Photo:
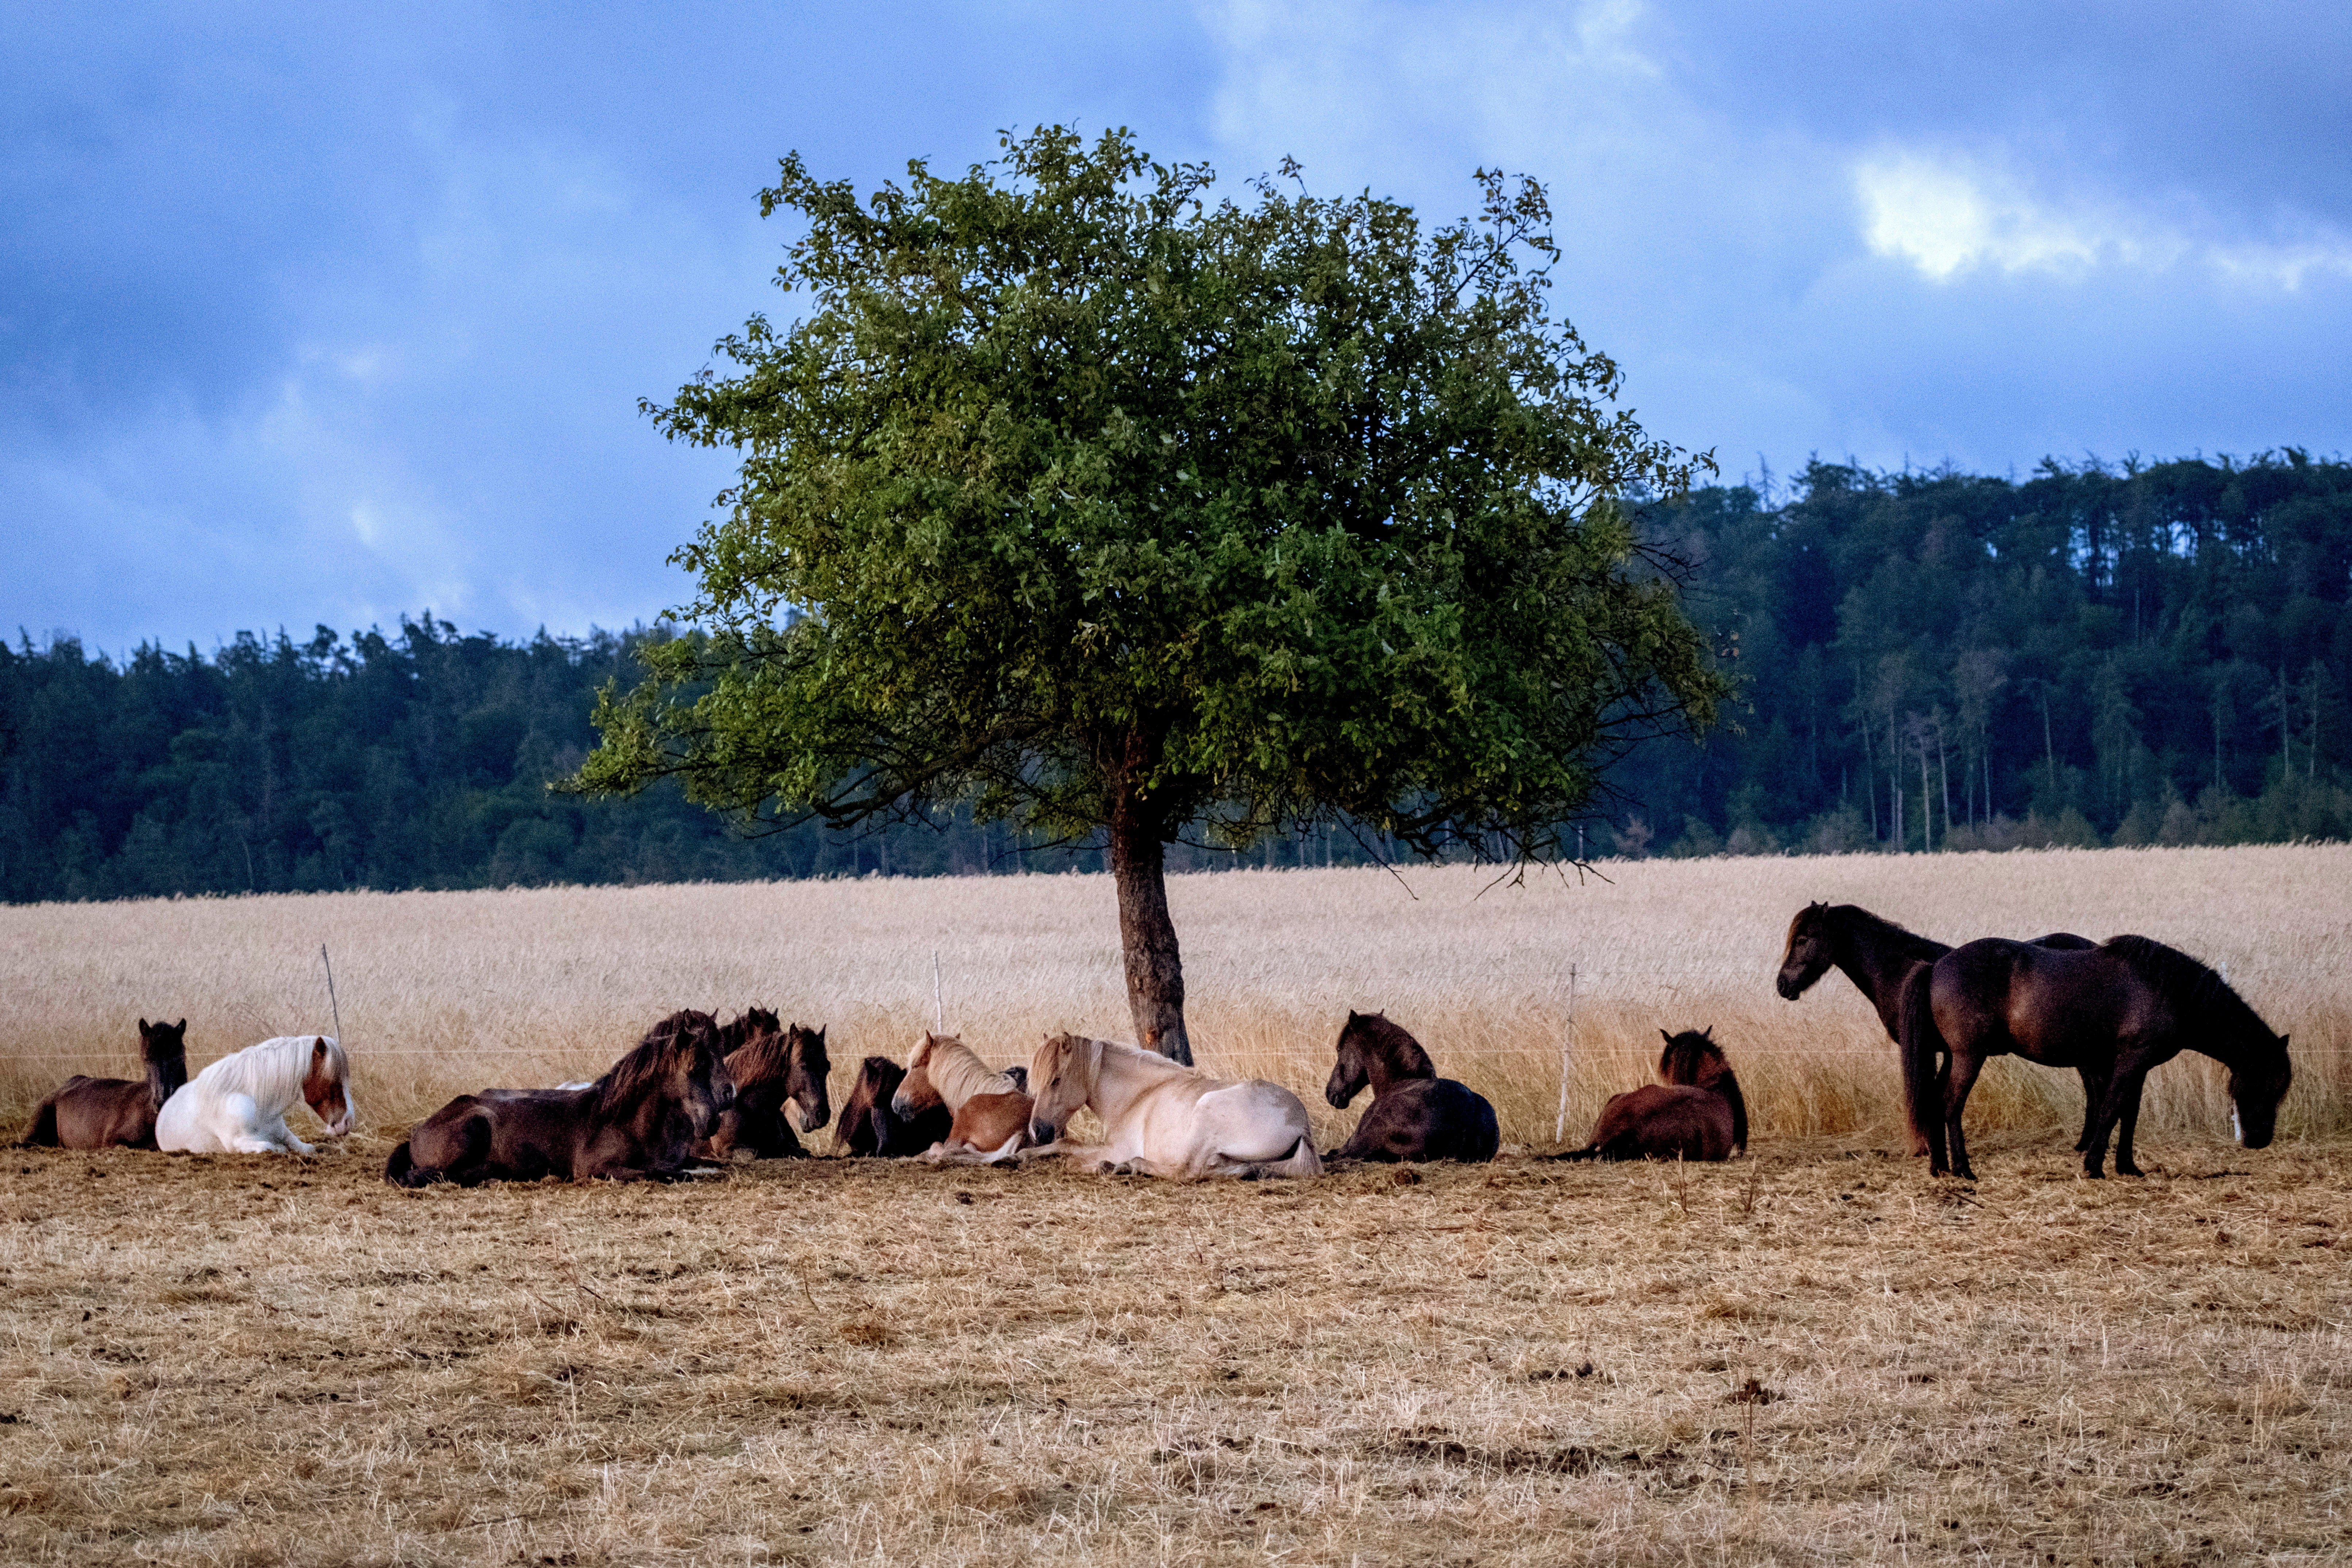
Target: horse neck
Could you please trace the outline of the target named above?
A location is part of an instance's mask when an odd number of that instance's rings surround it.
[[[1366,1065],[1367,1080],[1376,1099],[1396,1084],[1434,1079],[1437,1075],[1425,1051],[1408,1037],[1376,1037],[1366,1047],[1360,1044],[1360,1056]]]
[[[1883,1012],[1893,1005],[1896,987],[1913,964],[1939,957],[1949,949],[1942,944],[1904,931],[1857,909],[1832,924],[1833,964]]]
[[[242,1092],[251,1097],[265,1115],[285,1110],[301,1097],[316,1036],[277,1037],[224,1058],[205,1070],[216,1092]]]
[[[968,1045],[936,1039],[928,1057],[927,1069],[932,1084],[951,1113],[961,1109],[975,1094],[1008,1092],[1012,1086],[1005,1075],[988,1067]]]
[[[1139,1097],[1174,1078],[1195,1076],[1192,1070],[1153,1052],[1105,1041],[1101,1046],[1100,1066],[1088,1102],[1107,1126],[1121,1120]]]

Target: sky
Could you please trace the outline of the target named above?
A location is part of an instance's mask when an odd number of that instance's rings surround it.
[[[1045,121],[1129,127],[1157,157],[1210,162],[1227,189],[1293,155],[1315,191],[1393,196],[1442,221],[1473,210],[1476,167],[1534,174],[1550,189],[1562,249],[1553,304],[1627,373],[1623,400],[1654,435],[1715,456],[1727,480],[1789,475],[1811,458],[2021,474],[2041,461],[2352,447],[2352,14],[2337,4],[1810,5],[1783,15],[1725,0],[1537,4],[750,5],[71,5],[16,3],[0,68],[0,631],[124,654],[142,641],[208,650],[237,630],[386,627],[427,609],[469,631],[573,634],[648,621],[692,592],[667,557],[709,515],[727,455],[666,445],[637,408],[691,378],[751,313],[789,308],[770,282],[792,231],[755,205],[785,152],[866,189],[919,157],[952,170],[995,155],[998,130]]]

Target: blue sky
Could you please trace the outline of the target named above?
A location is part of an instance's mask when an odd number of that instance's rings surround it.
[[[404,609],[511,635],[631,624],[688,596],[666,554],[689,535],[729,472],[722,457],[667,447],[635,411],[703,366],[711,342],[776,300],[767,282],[788,231],[757,217],[753,195],[793,148],[819,173],[872,184],[919,155],[953,167],[992,155],[997,128],[1047,120],[1131,126],[1157,155],[1210,161],[1231,185],[1294,154],[1320,191],[1375,190],[1448,218],[1471,206],[1470,170],[1494,164],[1544,179],[1560,217],[1557,306],[1628,371],[1626,400],[1657,435],[1717,454],[1728,477],[1811,456],[2006,471],[2059,458],[2352,448],[2352,24],[2340,5],[1812,5],[1776,17],[1748,5],[1585,4],[865,6],[405,5],[322,20],[323,7],[11,5],[0,78],[0,629],[71,633],[117,653],[145,638],[208,647],[237,628],[389,626]]]

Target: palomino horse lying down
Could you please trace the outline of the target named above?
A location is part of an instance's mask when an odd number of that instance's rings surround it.
[[[1433,1063],[1412,1036],[1380,1013],[1362,1015],[1350,1011],[1337,1045],[1337,1060],[1325,1094],[1334,1109],[1344,1109],[1369,1082],[1374,1098],[1349,1141],[1329,1158],[1412,1162],[1447,1160],[1491,1162],[1499,1147],[1498,1121],[1490,1102],[1463,1084],[1437,1078]]]
[[[117,1146],[139,1149],[155,1149],[154,1124],[163,1106],[187,1080],[184,1049],[185,1019],[172,1025],[138,1020],[146,1074],[142,1081],[76,1076],[40,1103],[20,1147],[50,1146],[84,1151]]]
[[[1667,1081],[1612,1097],[1604,1107],[1587,1147],[1553,1156],[1562,1160],[1619,1160],[1651,1159],[1719,1162],[1744,1152],[1748,1130],[1743,1095],[1722,1051],[1711,1039],[1711,1030],[1668,1036],[1660,1031],[1666,1043],[1659,1060],[1659,1075]]]
[[[1138,1047],[1066,1034],[1047,1037],[1032,1060],[1030,1080],[1036,1095],[1030,1134],[1043,1152],[1066,1154],[1100,1168],[1129,1167],[1150,1174],[1191,1179],[1213,1175],[1312,1177],[1322,1173],[1304,1106],[1294,1092],[1268,1081],[1219,1079]],[[1106,1126],[1107,1141],[1099,1146],[1067,1146],[1056,1142],[1070,1116],[1082,1107],[1091,1107]]]
[[[931,1163],[992,1163],[1012,1157],[1028,1143],[1032,1105],[1020,1068],[992,1069],[957,1037],[926,1033],[912,1051],[902,1080],[892,1097],[891,1109],[899,1117],[912,1120],[935,1106],[943,1106],[952,1115],[948,1135],[919,1156]]]
[[[578,1090],[506,1091],[458,1097],[414,1128],[386,1163],[384,1180],[412,1189],[445,1180],[467,1187],[493,1180],[568,1179],[675,1180],[690,1173],[693,1148],[733,1101],[733,1089],[717,1047],[719,1027],[709,1014],[684,1010],[665,1020],[591,1087]]]
[[[156,1146],[169,1152],[316,1152],[288,1128],[283,1113],[299,1100],[308,1103],[331,1137],[347,1135],[355,1122],[355,1112],[348,1089],[348,1057],[333,1037],[278,1037],[217,1059],[170,1097],[156,1116]]]

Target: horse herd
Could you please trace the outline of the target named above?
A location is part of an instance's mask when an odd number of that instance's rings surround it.
[[[1028,1063],[997,1068],[955,1037],[926,1032],[904,1062],[865,1057],[834,1132],[835,1153],[967,1164],[1064,1157],[1089,1169],[1171,1176],[1316,1176],[1329,1161],[1492,1161],[1501,1142],[1492,1104],[1460,1082],[1443,1078],[1413,1036],[1382,1015],[1349,1013],[1325,1098],[1342,1110],[1368,1087],[1373,1099],[1345,1144],[1318,1154],[1300,1098],[1277,1083],[1217,1079],[1138,1047],[1066,1033],[1047,1037]],[[1984,1060],[2003,1053],[2080,1073],[2084,1089],[2084,1173],[2099,1177],[2112,1131],[2118,1173],[2137,1174],[2132,1140],[2147,1073],[2187,1047],[2227,1065],[2237,1139],[2249,1149],[2267,1145],[2291,1078],[2285,1037],[2273,1035],[2219,973],[2147,937],[1984,939],[1949,949],[1853,905],[1811,904],[1790,921],[1776,985],[1791,1001],[1835,967],[1871,1001],[1898,1049],[1915,1152],[1929,1155],[1931,1172],[1972,1178],[1960,1118]],[[676,1180],[737,1160],[803,1155],[801,1140],[833,1122],[825,1036],[754,1006],[726,1025],[698,1010],[675,1012],[593,1082],[463,1094],[413,1127],[387,1161],[384,1180],[401,1187],[537,1179]],[[354,1124],[345,1051],[329,1036],[279,1037],[226,1057],[187,1078],[184,1026],[140,1020],[145,1081],[74,1078],[41,1103],[24,1143],[209,1152],[313,1152],[287,1128],[283,1114],[299,1099],[338,1136]],[[1727,1057],[1706,1030],[1665,1034],[1656,1083],[1610,1099],[1586,1143],[1553,1159],[1723,1161],[1746,1152],[1748,1109]],[[1070,1118],[1091,1108],[1104,1130],[1099,1143],[1068,1142]]]

